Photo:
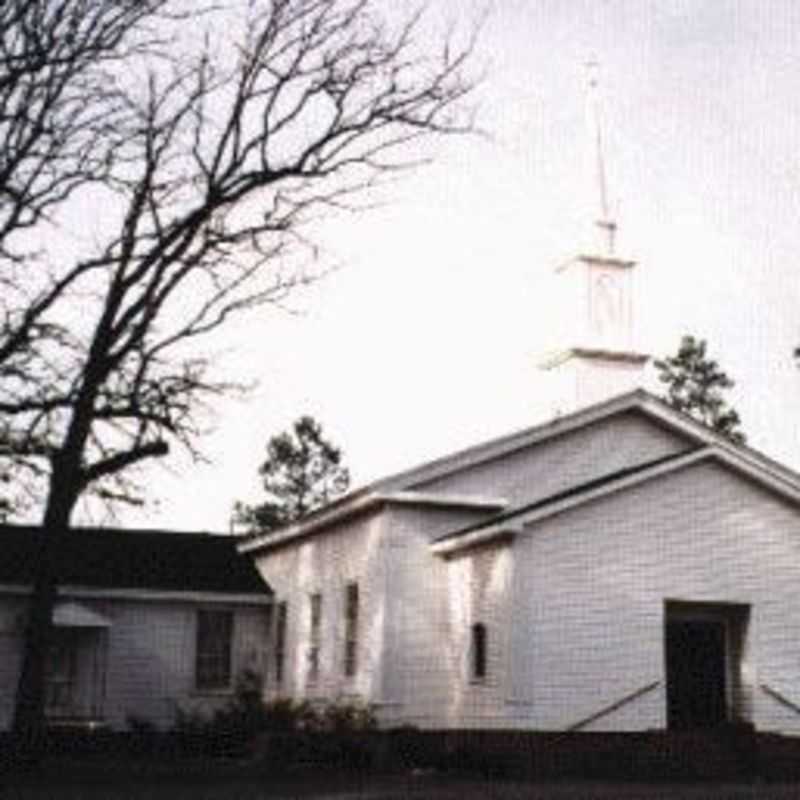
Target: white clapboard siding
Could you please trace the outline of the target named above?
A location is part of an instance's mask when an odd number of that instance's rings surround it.
[[[376,705],[382,725],[410,724],[431,728],[522,728],[540,730],[646,730],[666,727],[665,601],[747,605],[750,610],[740,668],[740,706],[758,728],[800,734],[800,716],[774,695],[800,705],[800,509],[765,487],[772,481],[790,496],[795,485],[792,475],[753,452],[736,452],[665,408],[652,416],[635,409],[588,417],[585,425],[553,427],[514,452],[503,446],[458,454],[414,473],[416,482],[391,484],[396,495],[298,537],[254,552],[259,570],[289,609],[284,682],[269,687],[270,695],[328,699],[358,697]],[[486,518],[487,508],[457,506],[466,498],[503,498],[511,509],[540,501],[568,489],[576,490],[570,508],[527,524],[511,538],[494,538],[470,549],[432,551],[432,541]],[[351,580],[360,584],[359,672],[355,679],[343,678],[344,590]],[[578,503],[583,483],[694,449],[694,455],[661,462],[646,481],[644,471],[629,472],[617,491]],[[318,592],[323,600],[319,681],[308,686],[309,597]],[[470,669],[470,629],[477,621],[487,625],[487,676],[474,681]],[[599,492],[612,488],[609,482],[593,487]],[[763,482],[742,476],[749,470]],[[433,496],[450,503],[436,506]]]
[[[564,729],[654,680],[660,687],[590,725],[590,729],[626,730],[665,727],[664,600],[748,604],[751,609],[746,648],[745,680],[752,699],[752,721],[760,728],[800,734],[800,715],[789,712],[760,689],[761,682],[772,685],[800,704],[800,639],[795,635],[800,619],[800,523],[797,509],[719,465],[706,462],[610,496],[532,526],[513,542],[514,580],[508,608],[512,631],[508,694],[521,713],[516,721],[532,728]]]
[[[382,665],[385,607],[385,557],[381,514],[371,513],[330,527],[320,534],[257,553],[255,557],[258,568],[267,579],[275,594],[275,604],[286,602],[288,611],[283,681],[277,684],[274,664],[270,665],[267,684],[269,696],[317,699],[340,698],[378,700],[379,688],[376,684]],[[359,621],[356,676],[344,675],[345,593],[347,583],[356,582],[359,588]],[[318,679],[313,684],[309,684],[308,661],[310,626],[310,596],[319,593],[322,599]]]
[[[687,442],[676,434],[656,425],[637,412],[632,411],[601,420],[588,427],[579,428],[561,436],[545,439],[515,452],[415,486],[419,490],[467,495],[503,497],[513,505],[533,502],[606,474],[686,449]]]
[[[441,726],[447,717],[452,716],[454,696],[451,689],[458,684],[464,668],[462,640],[465,634],[469,593],[468,586],[455,583],[449,578],[447,562],[432,556],[428,543],[438,536],[480,519],[475,510],[421,507],[394,507],[386,511],[387,551],[389,561],[386,572],[386,648],[383,673],[383,700],[388,704],[383,718],[387,724],[408,723],[423,726]]]
[[[90,610],[107,618],[111,623],[109,627],[97,630],[97,637],[105,637],[105,645],[98,656],[97,691],[102,698],[101,719],[112,728],[125,729],[133,719],[151,723],[161,728],[168,728],[175,724],[177,709],[208,714],[231,700],[236,677],[245,667],[259,672],[267,660],[268,636],[267,623],[268,609],[262,605],[228,604],[210,596],[208,603],[176,601],[80,598],[79,602]],[[232,647],[233,680],[229,690],[210,694],[196,692],[195,685],[196,616],[199,608],[230,608],[234,613],[234,639]],[[25,612],[26,602],[21,598],[3,594],[0,598],[0,687],[0,728],[9,728],[13,712],[13,699],[20,666],[23,640],[19,619]]]
[[[106,613],[114,623],[108,630],[107,678],[105,707],[107,721],[114,727],[124,726],[130,716],[150,721],[161,727],[169,727],[175,722],[178,709],[188,712],[210,713],[231,699],[236,680],[246,668],[259,673],[267,662],[268,634],[266,622],[267,612],[264,607],[246,607],[217,602],[203,604],[179,603],[135,603],[115,601],[106,604]],[[195,687],[195,666],[197,613],[199,608],[228,608],[234,612],[234,638],[232,648],[232,684],[229,690],[216,692],[198,692]]]

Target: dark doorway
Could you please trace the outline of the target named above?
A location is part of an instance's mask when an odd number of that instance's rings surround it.
[[[727,718],[726,687],[726,626],[723,620],[704,619],[700,620],[675,620],[666,622],[666,656],[668,723],[670,729],[682,729],[714,727],[725,722]]]

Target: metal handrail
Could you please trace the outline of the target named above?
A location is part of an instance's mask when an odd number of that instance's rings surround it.
[[[772,697],[780,703],[791,710],[800,715],[800,704],[796,703],[785,696],[782,692],[766,683],[761,683],[760,687],[764,692]]]
[[[566,731],[577,731],[603,717],[616,711],[620,708],[638,699],[656,688],[661,684],[662,680],[657,680],[639,688],[602,708],[596,712],[567,727]],[[800,714],[800,707],[798,711]]]

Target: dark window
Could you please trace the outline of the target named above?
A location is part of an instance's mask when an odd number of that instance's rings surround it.
[[[197,616],[197,628],[195,678],[196,688],[200,690],[215,690],[229,688],[231,681],[231,656],[233,625],[233,611],[220,611],[200,610]]]
[[[310,627],[308,657],[308,682],[313,684],[318,680],[320,663],[320,646],[322,614],[322,594],[315,593],[310,596]]]
[[[69,628],[55,628],[52,635],[53,639],[48,651],[47,680],[47,696],[46,703],[48,712],[68,712],[73,709],[76,692],[77,662],[77,629]]]
[[[359,610],[359,588],[357,583],[348,583],[345,590],[345,629],[344,652],[344,675],[351,678],[356,675],[358,663],[358,632]]]
[[[485,679],[487,675],[487,631],[486,626],[482,623],[477,623],[472,625],[472,640],[471,644],[472,656],[472,678],[479,681]]]
[[[278,604],[275,630],[274,663],[276,684],[281,684],[283,680],[287,632],[288,607],[287,602],[283,601]]]

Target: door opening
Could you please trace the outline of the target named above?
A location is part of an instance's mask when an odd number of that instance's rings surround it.
[[[667,602],[665,622],[665,651],[667,695],[667,720],[669,729],[681,730],[717,727],[731,720],[743,718],[741,675],[741,659],[749,607],[729,604],[704,604]]]

